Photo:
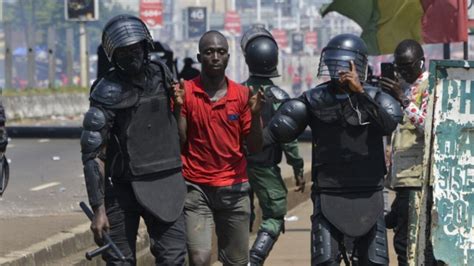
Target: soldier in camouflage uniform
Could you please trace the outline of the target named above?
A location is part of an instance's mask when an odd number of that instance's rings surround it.
[[[257,195],[263,216],[262,222],[258,231],[257,237],[250,251],[250,265],[262,265],[284,227],[284,217],[287,212],[287,189],[281,175],[278,165],[281,161],[283,151],[287,159],[287,163],[293,167],[298,191],[304,192],[305,182],[303,176],[304,161],[299,155],[297,141],[288,143],[267,145],[260,153],[247,155],[248,164],[247,171],[253,192]],[[266,102],[262,110],[262,118],[264,126],[269,122],[282,102],[289,98],[288,94],[273,83],[271,79],[279,76],[276,69],[278,62],[278,46],[270,33],[261,27],[254,27],[245,33],[240,44],[250,71],[250,77],[243,84],[252,89],[255,94],[259,89],[264,91]]]

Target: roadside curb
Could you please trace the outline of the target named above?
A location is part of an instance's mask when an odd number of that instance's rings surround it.
[[[0,257],[0,265],[12,266],[33,265],[43,265],[49,262],[63,258],[69,254],[74,253],[78,250],[87,248],[94,245],[93,239],[90,230],[90,223],[88,222],[75,227],[70,230],[61,232],[41,242],[35,244],[25,249],[11,252],[3,257]]]
[[[68,139],[75,138],[73,139],[80,138],[82,131],[82,127],[64,126],[7,126],[7,133],[9,137],[14,138],[66,138]]]

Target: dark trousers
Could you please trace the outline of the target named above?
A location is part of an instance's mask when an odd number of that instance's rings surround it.
[[[141,206],[136,199],[131,185],[127,183],[116,183],[115,185],[106,185],[105,200],[105,205],[110,226],[110,236],[122,252],[126,258],[125,262],[120,261],[114,253],[109,250],[104,254],[103,258],[107,263],[107,265],[136,265],[136,242],[140,219],[141,216],[145,222],[150,240],[150,249],[155,258],[156,265],[184,265],[186,254],[186,237],[184,215],[181,215],[174,223],[164,223],[160,221]]]
[[[394,232],[394,236],[393,241],[395,250],[397,255],[398,263],[401,266],[408,265],[407,256],[408,234],[408,227],[409,205],[409,201],[410,189],[402,189],[396,191],[396,197],[392,204],[390,212],[385,216],[385,220],[388,228],[393,228]]]
[[[394,230],[394,236],[393,241],[395,250],[397,254],[398,264],[400,266],[408,265],[408,255],[407,248],[408,244],[409,212],[409,201],[411,193],[418,193],[422,190],[418,188],[407,188],[396,189],[396,196],[394,202],[392,203],[391,210],[385,217],[387,228]],[[431,225],[431,218],[428,214],[428,219],[425,234],[428,238],[426,242],[426,246],[424,254],[425,258],[424,265],[436,265],[436,261],[433,254],[432,242],[429,240]],[[428,192],[428,212],[430,212],[432,203],[431,192]]]

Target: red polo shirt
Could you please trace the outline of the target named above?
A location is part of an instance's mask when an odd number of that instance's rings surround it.
[[[200,76],[192,80],[185,82],[185,97],[181,112],[181,116],[185,117],[187,122],[187,145],[182,149],[183,176],[190,182],[212,186],[227,186],[248,181],[246,167],[247,163],[243,151],[243,143],[245,136],[249,134],[251,123],[251,113],[248,105],[249,89],[226,78],[228,86],[226,95],[216,102],[211,102],[209,97],[202,87]]]

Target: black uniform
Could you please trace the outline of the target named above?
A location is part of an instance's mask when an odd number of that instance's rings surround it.
[[[6,118],[3,106],[0,102],[0,152],[5,152],[7,144],[8,144],[8,138],[7,133],[5,128],[5,124]]]
[[[341,86],[334,77],[332,82],[322,84],[306,92],[300,97],[284,104],[268,126],[270,130],[265,132],[267,141],[276,140],[283,142],[293,140],[309,125],[312,132],[313,147],[312,158],[312,198],[314,205],[312,220],[312,265],[338,265],[345,254],[344,245],[344,237],[354,238],[354,246],[360,265],[388,265],[388,261],[386,233],[383,216],[383,179],[386,172],[384,157],[383,136],[391,134],[403,114],[397,101],[376,87],[364,86],[364,93],[336,94],[336,87]],[[364,55],[365,45],[360,38],[352,35],[339,35],[329,42],[328,47],[334,47],[334,51],[323,51],[322,59],[331,77],[336,76],[342,63],[332,62],[337,56],[339,61],[357,60],[360,54]],[[364,60],[356,62],[356,66],[364,68],[366,56]],[[342,55],[335,52],[343,50]],[[360,79],[364,80],[365,76],[361,75]],[[348,51],[355,51],[351,55]]]
[[[115,65],[115,69],[109,72],[92,86],[90,100],[90,109],[85,115],[83,124],[84,130],[81,137],[82,157],[89,201],[93,208],[104,204],[110,225],[110,236],[125,256],[127,265],[135,265],[136,238],[140,217],[144,219],[150,239],[151,251],[155,257],[157,265],[184,265],[186,251],[185,228],[183,210],[186,187],[182,176],[178,132],[176,120],[171,108],[171,75],[164,64],[149,62],[146,54],[144,62],[138,62],[136,73],[129,75],[136,58],[130,58],[131,65],[122,65],[114,60],[114,49],[139,43],[145,46],[152,44],[147,28],[138,18],[126,15],[119,15],[111,20],[104,29],[103,42],[105,52]],[[104,257],[108,265],[123,265],[113,252],[107,252]]]

